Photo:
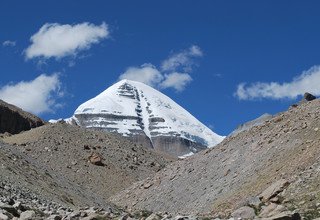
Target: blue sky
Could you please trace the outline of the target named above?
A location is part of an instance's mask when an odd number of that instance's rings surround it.
[[[290,104],[295,103],[306,90],[320,96],[320,72],[319,68],[320,32],[318,25],[320,21],[320,1],[275,1],[231,1],[227,0],[177,1],[168,0],[156,1],[70,1],[27,1],[3,0],[0,9],[0,99],[12,100],[46,119],[70,117],[80,104],[98,94],[123,76],[135,77],[154,86],[170,97],[219,134],[225,135],[231,132],[237,125],[257,117],[264,113],[275,113],[286,110]],[[62,39],[74,39],[78,39],[71,42]],[[165,67],[166,62],[171,65]]]

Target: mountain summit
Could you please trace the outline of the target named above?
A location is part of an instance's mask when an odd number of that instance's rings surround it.
[[[97,96],[80,105],[76,110],[74,114],[68,121],[83,127],[118,133],[146,146],[168,153],[175,156],[180,156],[194,153],[205,148],[214,146],[222,141],[224,137],[216,134],[199,121],[187,111],[165,95],[158,91],[142,83],[129,80],[121,80],[113,85]]]

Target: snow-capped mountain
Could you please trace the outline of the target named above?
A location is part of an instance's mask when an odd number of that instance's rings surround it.
[[[224,137],[218,135],[213,132],[170,98],[158,91],[142,83],[128,80],[123,80],[113,85],[97,96],[80,105],[76,110],[74,114],[68,121],[84,127],[105,130],[109,132],[115,132],[128,137],[140,143],[168,153],[177,156],[193,153],[208,147],[212,147],[222,141]]]

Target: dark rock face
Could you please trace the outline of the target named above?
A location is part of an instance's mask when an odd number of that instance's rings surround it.
[[[304,94],[304,100],[308,101],[312,101],[313,100],[317,98],[313,95],[307,92]]]
[[[26,130],[44,125],[45,123],[43,120],[37,117],[36,116],[24,111],[21,109],[7,103],[1,100],[0,101],[0,133],[4,133],[7,132],[11,134],[16,134]]]

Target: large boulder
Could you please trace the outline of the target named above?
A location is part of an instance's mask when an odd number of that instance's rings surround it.
[[[280,179],[272,184],[265,190],[259,195],[259,198],[264,202],[265,202],[276,196],[281,192],[290,184],[287,180],[283,179]]]
[[[243,206],[245,207],[242,207],[238,209],[232,213],[232,217],[235,219],[254,219],[256,215],[255,214],[255,210],[252,208],[247,206]]]
[[[304,95],[304,100],[308,101],[312,101],[312,100],[316,99],[316,97],[310,93],[306,92]]]

